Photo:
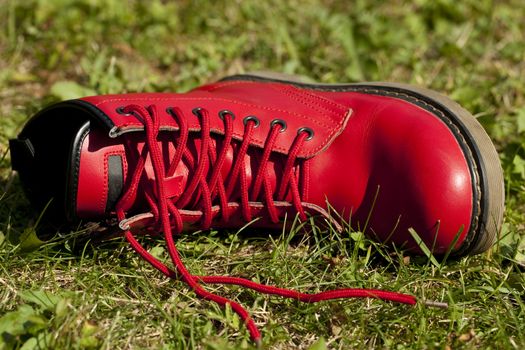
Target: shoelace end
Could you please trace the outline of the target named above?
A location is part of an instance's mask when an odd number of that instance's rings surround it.
[[[119,227],[122,231],[126,231],[130,230],[131,227],[130,226],[128,220],[121,220],[118,225]]]
[[[255,344],[257,349],[263,349],[262,339],[260,338],[258,338],[254,340]]]
[[[444,302],[440,302],[431,300],[422,300],[423,304],[430,307],[434,307],[443,309],[447,309],[448,307],[448,303]]]

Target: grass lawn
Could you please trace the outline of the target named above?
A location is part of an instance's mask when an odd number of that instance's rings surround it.
[[[7,139],[15,136],[32,113],[53,102],[83,95],[140,91],[182,91],[227,75],[256,70],[268,70],[305,75],[325,83],[364,81],[392,81],[416,84],[446,93],[473,113],[488,131],[498,148],[505,173],[507,204],[505,220],[498,244],[486,254],[443,263],[424,257],[406,257],[403,252],[383,247],[348,229],[341,235],[306,224],[307,236],[299,228],[271,234],[251,231],[249,227],[239,232],[194,232],[176,241],[189,270],[196,274],[225,274],[248,277],[261,282],[312,292],[344,287],[381,288],[450,303],[448,310],[357,299],[307,305],[234,287],[213,286],[211,290],[245,304],[261,328],[265,346],[276,349],[423,348],[455,349],[462,348],[525,348],[525,77],[525,3],[520,0],[451,0],[377,1],[354,0],[232,1],[0,0],[0,349],[252,349],[248,334],[233,312],[197,298],[182,282],[167,280],[135,254],[123,239],[97,244],[84,244],[86,233],[84,226],[73,232],[50,232],[55,238],[43,244],[34,238],[39,214],[31,212],[17,178],[11,173]],[[161,240],[149,238],[142,240],[155,256],[166,256]]]

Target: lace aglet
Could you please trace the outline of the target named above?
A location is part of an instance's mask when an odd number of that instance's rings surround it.
[[[131,228],[128,222],[128,220],[122,220],[118,223],[118,227],[123,231],[127,231]]]
[[[431,300],[422,300],[423,304],[430,307],[434,307],[443,309],[447,309],[448,307],[448,303],[444,302],[440,302]]]
[[[261,338],[257,338],[256,340],[255,338],[255,344],[257,349],[263,349],[262,339]]]

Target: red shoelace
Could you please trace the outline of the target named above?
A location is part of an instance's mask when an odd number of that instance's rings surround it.
[[[229,305],[245,323],[251,338],[257,345],[261,345],[261,333],[245,308],[238,303],[208,291],[201,284],[226,284],[242,286],[265,294],[276,295],[309,303],[342,298],[372,298],[413,305],[418,301],[414,296],[393,292],[371,289],[340,289],[311,294],[257,283],[243,278],[224,276],[199,276],[191,274],[182,261],[172,235],[181,233],[183,229],[183,221],[179,209],[193,203],[201,210],[202,216],[199,226],[204,229],[209,228],[213,220],[212,204],[217,198],[223,220],[227,221],[230,215],[229,200],[239,180],[241,189],[240,204],[244,221],[252,221],[252,215],[249,200],[256,201],[262,190],[264,203],[271,221],[278,222],[279,220],[274,201],[274,192],[266,175],[268,162],[273,145],[283,125],[274,122],[268,135],[250,193],[246,183],[246,176],[242,168],[246,166],[244,160],[252,135],[253,129],[258,126],[258,120],[254,117],[244,119],[245,131],[226,185],[220,173],[228,147],[233,140],[233,114],[229,112],[221,113],[224,124],[224,140],[222,148],[218,154],[213,150],[209,121],[209,113],[204,109],[199,108],[192,111],[200,119],[200,152],[196,162],[187,149],[189,130],[181,109],[171,108],[167,110],[176,120],[179,126],[175,151],[170,164],[166,167],[160,145],[157,139],[159,132],[159,120],[156,106],[152,105],[146,108],[139,105],[129,105],[120,110],[124,113],[132,115],[143,121],[145,132],[145,144],[132,171],[128,185],[116,206],[117,217],[121,221],[126,219],[126,212],[131,207],[138,190],[143,191],[152,212],[163,233],[168,252],[175,269],[170,268],[149,253],[137,240],[131,230],[125,228],[125,236],[135,251],[149,263],[162,273],[170,278],[181,279],[201,298],[213,301],[222,306]],[[284,198],[286,192],[291,194],[292,204],[301,219],[306,219],[294,170],[297,155],[301,146],[310,135],[304,132],[297,135],[291,147],[277,191],[276,198]],[[177,198],[167,198],[164,183],[168,179],[173,176],[179,163],[184,160],[195,168],[194,173],[188,181],[182,194]],[[150,158],[155,177],[155,188],[145,188],[140,185],[148,155]],[[129,153],[133,152],[133,146],[128,144],[126,148]]]

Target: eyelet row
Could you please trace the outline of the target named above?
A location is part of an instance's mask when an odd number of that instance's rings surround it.
[[[302,133],[307,133],[308,135],[305,140],[307,141],[311,140],[314,136],[314,130],[308,127],[302,127],[298,129],[297,134],[299,135]],[[272,128],[277,124],[281,126],[280,133],[284,132],[287,128],[287,122],[281,119],[275,119],[271,121],[270,126]],[[250,115],[243,118],[243,124],[247,125],[249,121],[253,121],[255,123],[254,128],[260,127],[260,121],[258,117]],[[228,114],[234,121],[235,117],[235,114],[228,110],[221,110],[219,113],[219,117],[223,120]],[[201,117],[203,109],[202,107],[197,107],[192,110],[192,113],[198,117]],[[132,115],[129,113],[124,113],[124,106],[120,106],[116,108],[116,113],[123,115]],[[175,114],[173,107],[166,108],[166,113],[172,116]]]

